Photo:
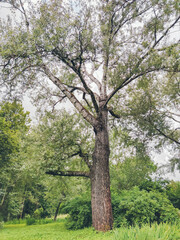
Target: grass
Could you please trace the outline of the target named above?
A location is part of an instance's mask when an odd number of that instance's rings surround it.
[[[180,233],[179,229],[180,226],[175,224],[173,225],[168,224],[164,224],[156,225],[158,224],[153,224],[152,227],[149,227],[149,225],[146,225],[141,228],[137,227],[131,228],[127,230],[127,228],[121,228],[115,231],[115,235],[113,239],[114,240],[180,240]]]
[[[9,224],[7,225],[5,224],[4,228],[0,230],[0,239],[3,240],[56,240],[78,240],[82,239],[85,240],[89,240],[98,239],[96,240],[112,239],[111,237],[112,233],[106,233],[108,234],[100,233],[96,233],[92,228],[82,229],[84,230],[71,231],[67,230],[64,225],[64,221],[61,221],[61,222],[38,225],[34,225],[26,226],[26,224]],[[106,238],[104,238],[105,236],[106,234]]]
[[[64,225],[66,220],[61,220],[55,223],[51,223],[36,225],[32,225],[28,226],[24,223],[14,224],[5,224],[3,229],[0,229],[0,239],[3,240],[180,240],[180,234],[178,225],[163,224],[158,225],[154,224],[151,228],[146,225],[141,228],[137,227],[131,228],[130,229],[124,228],[116,229],[110,232],[104,233],[98,233],[91,228],[87,228],[82,230],[71,231],[66,229]]]

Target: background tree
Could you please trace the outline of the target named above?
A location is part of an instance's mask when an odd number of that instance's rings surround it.
[[[21,165],[18,160],[18,154],[20,150],[21,146],[21,140],[23,135],[27,132],[28,128],[29,119],[28,114],[30,113],[25,113],[20,102],[15,101],[11,103],[9,102],[1,102],[0,107],[0,173],[1,171],[0,180],[0,217],[4,217],[2,218],[6,221],[9,213],[8,208],[12,210],[10,214],[17,216],[16,210],[18,209],[18,201],[15,197],[16,193],[12,191],[16,188],[19,177],[19,169]],[[14,200],[13,202],[10,195],[13,195]]]
[[[28,129],[27,125],[26,125],[28,120],[27,119],[28,113],[24,113],[23,108],[21,104],[15,101],[12,103],[6,102],[2,102],[0,105],[0,130],[1,128],[0,135],[0,166],[3,166],[4,164],[8,164],[11,154],[17,152],[19,148],[19,144],[20,136],[23,133]]]
[[[15,25],[9,18],[7,22],[1,24],[1,40],[0,53],[2,62],[1,67],[1,78],[2,84],[6,84],[11,92],[32,88],[36,90],[40,98],[45,97],[55,104],[68,98],[75,108],[92,127],[94,131],[95,143],[91,161],[87,162],[91,184],[92,221],[96,230],[106,231],[112,228],[113,222],[111,203],[109,168],[109,157],[110,153],[108,131],[108,114],[119,119],[119,125],[127,131],[134,138],[140,138],[148,148],[150,141],[160,146],[167,142],[179,151],[179,131],[172,125],[172,120],[178,121],[176,112],[178,99],[178,92],[170,93],[167,86],[171,85],[173,89],[178,86],[179,58],[179,47],[178,42],[170,37],[180,18],[178,1],[171,0],[149,1],[140,0],[134,1],[102,1],[90,2],[84,1],[72,2],[51,0],[47,2],[41,2],[33,6],[32,2],[27,11],[23,1],[6,1],[21,12],[24,22],[19,21]],[[53,87],[48,83],[53,82]],[[59,173],[64,176],[64,171]]]
[[[76,176],[84,176],[86,173],[88,178],[87,167],[82,160],[83,156],[87,158],[87,154],[85,150],[85,146],[91,148],[91,143],[88,143],[87,139],[90,139],[88,130],[77,115],[69,115],[66,111],[61,112],[47,113],[40,121],[37,126],[33,126],[24,140],[22,148],[19,157],[23,164],[24,186],[25,184],[24,199],[24,210],[22,215],[23,217],[28,214],[32,216],[37,209],[43,209],[43,215],[40,217],[46,216],[48,213],[56,219],[61,204],[66,201],[79,194],[88,190],[89,180],[76,178],[75,179],[58,176],[64,173],[64,176]]]

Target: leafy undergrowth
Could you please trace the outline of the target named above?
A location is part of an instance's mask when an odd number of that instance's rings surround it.
[[[127,239],[134,240],[176,240],[180,239],[179,225],[162,224],[158,225],[154,224],[151,228],[146,225],[141,228],[137,227],[131,228],[122,228],[116,229],[110,232],[104,233],[98,233],[91,228],[87,228],[82,230],[70,231],[65,228],[65,220],[61,220],[60,222],[54,223],[45,224],[37,225],[32,225],[28,226],[24,223],[18,224],[5,224],[3,229],[0,229],[0,239],[3,240],[82,240],[129,240]]]

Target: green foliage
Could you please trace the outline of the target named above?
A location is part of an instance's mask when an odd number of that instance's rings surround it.
[[[81,117],[77,114],[70,114],[64,110],[63,112],[54,112],[53,114],[47,113],[45,117],[41,121],[38,127],[33,130],[39,135],[36,135],[37,139],[37,144],[39,144],[39,148],[43,149],[43,165],[46,170],[48,169],[55,170],[59,169],[62,171],[69,168],[72,170],[86,169],[86,164],[82,163],[80,155],[82,154],[84,155],[86,154],[91,155],[92,151],[93,142],[91,138],[91,130],[88,125],[82,121]]]
[[[145,190],[149,192],[151,191],[155,191],[163,193],[164,192],[165,194],[166,190],[166,185],[169,183],[167,182],[169,181],[165,180],[154,181],[150,178],[145,180],[139,185],[139,189],[141,190]]]
[[[150,191],[140,190],[136,187],[132,188],[134,189],[128,191],[124,190],[119,194],[112,194],[112,203],[114,222],[114,227],[128,227],[132,226],[148,224],[152,225],[154,223],[160,224],[161,223],[171,223],[178,222],[179,218],[178,215],[178,209],[174,208],[170,201],[165,194],[161,193],[157,191]],[[71,200],[61,207],[61,212],[70,214],[70,216],[66,225],[68,229],[78,229],[90,226],[91,224],[91,219],[90,198],[82,196]]]
[[[36,224],[36,219],[34,218],[27,218],[26,221],[27,226],[28,225],[32,225]]]
[[[115,192],[119,192],[124,189],[130,189],[135,186],[139,185],[147,179],[155,172],[156,172],[157,168],[156,164],[152,160],[149,155],[149,150],[143,139],[141,141],[136,135],[132,136],[128,129],[123,128],[117,124],[110,133],[111,141],[111,153],[110,157],[111,163],[110,161],[111,186]]]
[[[6,225],[11,225],[14,224],[12,225],[19,224],[26,224],[26,219],[28,218],[30,218],[30,216],[26,216],[28,217],[25,219],[16,219],[18,218],[10,220],[5,222]]]
[[[39,208],[35,210],[33,215],[35,219],[40,219],[43,215],[43,213],[44,211],[42,207],[40,208]]]
[[[25,113],[21,104],[15,101],[11,103],[9,102],[4,102],[0,103],[0,167],[2,166],[9,161],[10,157],[12,153],[16,153],[19,149],[20,139],[21,134],[27,132],[28,128],[27,124],[29,123],[28,113]]]
[[[180,210],[180,182],[176,182],[172,181],[170,182],[166,180],[163,180],[153,181],[150,179],[143,181],[139,186],[140,190],[145,190],[149,192],[151,191],[155,191],[160,192],[166,194],[167,197],[171,202],[175,208],[179,208]]]
[[[114,217],[114,227],[129,226],[142,225],[147,223],[151,224],[155,222],[159,224],[164,222],[171,223],[178,221],[178,215],[177,208],[176,210],[168,199],[167,199],[166,195],[162,194],[158,192],[152,192],[154,191],[148,192],[143,190],[141,191],[136,187],[129,191],[122,191],[121,195],[116,195],[112,196],[112,201]]]
[[[120,192],[123,190],[133,189],[131,188],[139,185],[143,182],[156,170],[156,165],[151,161],[149,157],[146,156],[142,157],[126,157],[121,163],[121,157],[118,163],[114,164],[112,163],[110,166],[111,182],[111,186],[112,190],[116,192]]]
[[[26,131],[29,129],[28,125],[30,122],[29,116],[29,112],[24,112],[24,108],[23,108],[21,103],[16,101],[12,101],[14,102],[2,102],[0,105],[0,117],[4,118],[9,125],[10,130],[11,129],[18,130],[22,132]]]
[[[166,193],[169,199],[172,203],[174,206],[175,207],[180,209],[180,182],[175,182],[173,181],[169,183],[166,187]]]
[[[19,154],[21,149],[22,141],[29,128],[28,123],[30,122],[29,117],[29,113],[25,113],[23,109],[22,104],[16,101],[11,102],[4,102],[0,103],[0,170],[1,174],[0,177],[0,214],[3,220],[7,220],[9,216],[11,218],[17,217],[20,213],[22,207],[21,203],[22,190],[24,186],[22,186],[22,173],[21,169],[22,165],[22,159],[19,158]]]
[[[69,201],[62,209],[61,211],[62,211],[69,214],[70,216],[68,217],[66,225],[67,229],[79,229],[91,226],[92,222],[91,209],[91,203],[90,199],[87,195],[83,195],[81,196]]]
[[[1,230],[4,226],[4,222],[2,221],[0,221],[0,228]]]

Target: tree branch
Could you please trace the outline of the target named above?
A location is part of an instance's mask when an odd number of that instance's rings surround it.
[[[148,51],[148,52],[143,55],[139,60],[132,70],[130,76],[129,76],[114,90],[110,93],[105,103],[105,107],[106,106],[112,97],[122,88],[127,85],[131,82],[139,77],[144,75],[152,71],[164,70],[163,69],[162,67],[155,69],[147,69],[146,71],[142,72],[137,75],[133,77],[132,78],[134,70],[138,68],[144,60],[152,51],[158,44],[167,34],[172,27],[179,21],[180,17],[179,15],[176,20],[168,27],[164,33],[153,45]]]
[[[88,76],[90,80],[96,84],[100,92],[101,92],[102,85],[101,84],[98,80],[98,79],[95,78],[92,72],[90,73],[89,74],[85,67],[84,66],[83,72]]]
[[[161,70],[163,69],[161,68],[157,69],[148,69],[145,71],[138,74],[133,77],[132,76],[132,75],[127,77],[121,84],[122,85],[120,85],[113,91],[109,94],[107,99],[104,105],[105,106],[106,106],[112,97],[121,89],[127,85],[134,80],[146,74],[156,70],[156,71]]]
[[[91,106],[86,98],[86,93],[83,93],[83,98],[85,101],[87,105],[91,110],[92,108],[92,106]]]
[[[81,81],[82,82],[84,87],[90,96],[91,96],[92,102],[94,106],[96,113],[100,112],[99,111],[99,108],[96,100],[95,95],[92,90],[88,87],[80,71],[79,72],[79,77]]]
[[[123,25],[124,25],[129,21],[131,21],[134,17],[133,15],[127,18],[125,17],[127,17],[129,12],[124,13],[123,11],[123,14],[120,14],[123,16],[121,20],[118,22],[120,22],[117,27],[113,34],[113,39],[114,37],[119,31]],[[137,17],[148,11],[151,7],[151,6],[149,7],[148,8],[143,10],[136,15]],[[124,5],[125,10],[128,6],[131,11],[132,11],[130,8],[131,4],[132,4],[137,0],[133,0],[133,1],[129,3],[125,6]]]
[[[173,138],[164,133],[159,129],[153,125],[152,125],[160,134],[174,142],[178,144],[179,146],[180,144],[180,142]]]
[[[23,14],[25,18],[27,28],[29,31],[29,23],[28,19],[24,6],[22,2],[22,0],[18,0],[20,1],[20,6],[21,4],[22,11],[19,9]],[[17,7],[17,9],[18,9],[18,8]]]
[[[79,146],[79,150],[80,148],[79,155],[82,159],[83,157],[83,159],[87,165],[90,170],[92,166],[89,160],[89,155],[87,153],[83,153],[80,145]]]
[[[41,66],[43,67],[44,72],[49,78],[63,93],[71,102],[74,106],[80,113],[84,118],[86,120],[93,126],[96,126],[97,122],[97,121],[93,115],[88,112],[78,100],[73,94],[72,92],[68,90],[64,84],[55,76],[54,76],[45,64]]]
[[[93,92],[88,86],[82,74],[81,73],[81,67],[80,69],[81,63],[81,59],[80,60],[80,66],[78,67],[74,60],[69,59],[68,54],[63,52],[65,50],[58,49],[57,46],[54,50],[53,48],[52,54],[56,56],[64,63],[69,67],[77,74],[85,89],[90,96],[91,96],[92,102],[94,106],[95,110],[98,114],[99,110],[99,108],[97,103],[96,100],[95,96]],[[81,57],[81,55],[80,53],[80,59]]]
[[[120,115],[116,114],[112,109],[113,108],[108,107],[108,110],[113,117],[120,119]]]
[[[150,116],[148,120],[146,120],[146,121],[151,124],[152,127],[163,136],[168,139],[176,143],[176,144],[180,145],[180,142],[173,138],[174,137],[169,136],[157,127],[155,126],[150,118]]]
[[[76,86],[70,85],[63,83],[63,84],[69,88],[73,89],[71,91],[79,90],[80,91],[86,94],[87,94],[87,92],[84,88]]]
[[[24,16],[27,29],[29,30],[29,23],[28,18],[26,12],[26,11],[22,2],[22,0],[19,0],[19,4],[20,6],[19,8],[17,1],[14,1],[10,0],[12,1],[4,0],[5,1],[1,0],[0,2],[3,2],[11,5],[11,7],[15,8],[17,10]]]
[[[48,170],[50,171],[46,171],[45,173],[50,175],[57,176],[62,176],[77,177],[85,177],[90,178],[90,174],[89,172],[77,171],[56,171]]]

